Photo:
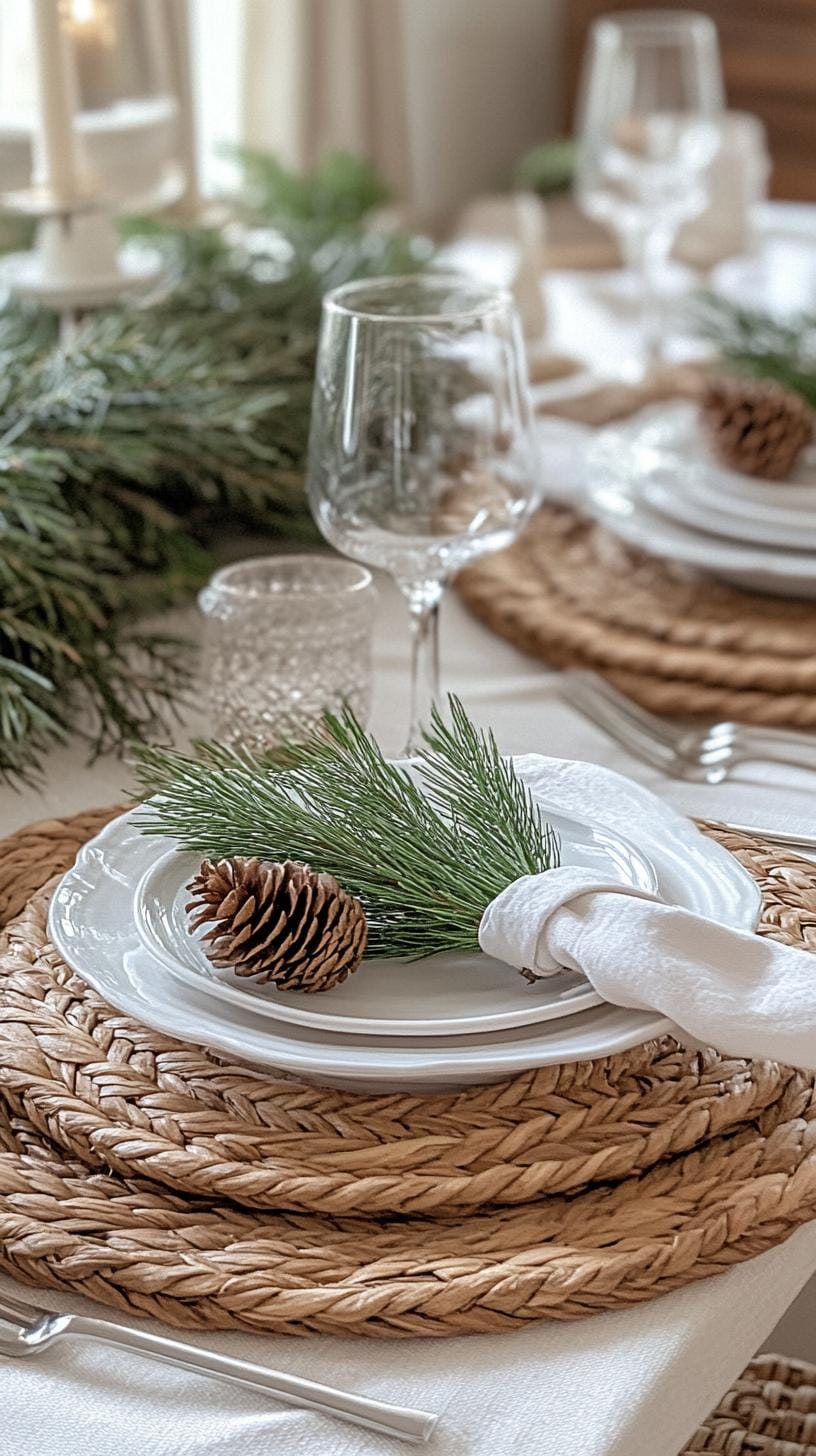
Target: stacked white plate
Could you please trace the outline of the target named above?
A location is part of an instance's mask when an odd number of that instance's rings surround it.
[[[198,858],[165,839],[141,833],[140,813],[120,816],[84,848],[54,894],[50,913],[50,935],[63,957],[115,1007],[158,1030],[266,1069],[281,1069],[312,1081],[361,1090],[424,1090],[493,1081],[525,1069],[619,1052],[672,1029],[657,1013],[619,1008],[603,1002],[579,975],[566,971],[532,986],[513,969],[481,954],[444,955],[411,963],[369,960],[342,986],[318,995],[281,992],[212,968],[186,920],[187,885],[198,867]],[[696,832],[670,834],[646,830],[636,846],[607,825],[588,823],[555,811],[540,799],[543,814],[559,834],[561,863],[579,864],[733,926],[750,930],[756,923],[760,903],[756,885],[730,854]]]
[[[696,407],[686,402],[648,409],[622,426],[604,429],[587,448],[585,459],[587,494],[591,510],[614,533],[650,554],[680,562],[749,589],[791,597],[816,599],[816,455],[807,452],[794,477],[787,483],[765,481],[724,469],[714,460],[699,427]]]

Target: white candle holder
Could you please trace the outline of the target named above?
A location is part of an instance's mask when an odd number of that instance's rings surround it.
[[[0,281],[17,296],[56,310],[70,312],[113,304],[134,291],[145,288],[159,279],[162,266],[161,255],[154,249],[132,245],[120,247],[113,212],[97,204],[89,203],[71,208],[62,208],[39,220],[34,250],[9,255],[0,261]]]
[[[0,124],[0,155],[9,185],[0,206],[38,222],[34,249],[0,259],[0,281],[15,294],[56,310],[72,312],[110,304],[159,280],[162,264],[160,252],[139,242],[120,246],[116,220],[121,213],[149,213],[182,199],[193,180],[178,153],[184,129],[178,92],[178,51],[188,43],[187,25],[177,28],[170,22],[186,19],[186,8],[173,12],[159,0],[32,0],[32,43],[37,75],[38,111],[35,121]]]

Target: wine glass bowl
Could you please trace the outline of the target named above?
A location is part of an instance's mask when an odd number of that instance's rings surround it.
[[[448,577],[480,555],[507,546],[523,527],[539,495],[524,351],[518,321],[509,294],[448,273],[348,283],[325,298],[317,362],[309,455],[309,500],[323,535],[345,555],[391,572],[405,595],[414,623],[413,701],[409,749],[415,747],[418,728],[438,690],[434,614]]]

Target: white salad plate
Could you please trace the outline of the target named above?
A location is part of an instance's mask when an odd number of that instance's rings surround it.
[[[401,1089],[414,1091],[491,1082],[525,1069],[566,1061],[596,1058],[624,1050],[672,1030],[671,1024],[657,1013],[625,1009],[602,1003],[577,1013],[535,1024],[458,1036],[371,1036],[291,1024],[258,1012],[256,998],[247,994],[242,1004],[224,1003],[176,978],[146,946],[135,924],[134,889],[165,855],[168,841],[143,834],[132,812],[112,822],[84,848],[55,891],[49,913],[49,932],[59,953],[112,1005],[155,1029],[266,1069],[282,1069],[311,1081],[360,1090]],[[660,896],[742,930],[755,926],[760,904],[757,887],[735,859],[714,842],[696,834],[660,833],[652,831],[637,848],[655,871]],[[505,968],[511,984],[516,973]]]
[[[752,477],[726,468],[713,459],[700,431],[695,406],[683,403],[665,407],[647,416],[639,434],[641,446],[655,452],[642,488],[646,504],[694,529],[724,535],[738,541],[777,545],[796,550],[816,550],[816,452],[805,452],[789,484]]]
[[[796,468],[787,481],[770,481],[727,468],[715,459],[700,428],[698,407],[692,402],[677,401],[644,408],[629,420],[604,431],[604,436],[635,436],[641,449],[655,452],[654,459],[671,463],[680,491],[694,493],[702,501],[712,502],[718,509],[741,513],[750,508],[751,514],[790,524],[816,520],[816,451],[812,446],[804,451]]]
[[[682,452],[685,456],[680,475],[681,490],[703,503],[710,502],[720,511],[740,520],[747,518],[783,526],[813,526],[816,522],[816,471],[812,462],[813,451],[809,448],[790,481],[799,480],[798,484],[764,479],[735,472],[709,459],[700,458],[701,445],[698,438],[696,456],[693,445],[687,452],[681,439],[673,449],[675,458]],[[694,428],[691,421],[689,432]]]
[[[641,484],[642,499],[648,507],[663,516],[695,531],[723,537],[731,541],[762,544],[790,551],[816,552],[816,511],[808,517],[803,512],[799,521],[780,520],[765,514],[757,507],[733,504],[731,509],[722,509],[716,497],[706,494],[705,482],[701,480],[697,489],[683,487],[683,481],[677,479],[673,467],[669,466],[667,472],[655,471]]]
[[[148,951],[175,977],[199,993],[245,1007],[248,995],[259,1015],[345,1034],[397,1036],[438,1036],[465,1035],[531,1024],[580,1012],[602,1000],[581,975],[567,970],[531,985],[503,963],[478,952],[440,955],[411,962],[377,959],[365,960],[357,972],[342,985],[319,995],[283,991],[212,967],[203,950],[200,935],[190,935],[185,907],[190,897],[186,887],[199,868],[200,856],[171,850],[155,861],[135,889],[134,904],[135,925]],[[544,817],[558,836],[560,864],[588,868],[597,875],[653,894],[658,888],[657,874],[648,858],[623,838],[602,828],[544,809]]]
[[[727,495],[717,487],[734,473],[721,471],[703,456],[693,408],[683,403],[645,412],[633,423],[603,430],[588,448],[585,462],[587,506],[597,518],[624,541],[649,553],[701,570],[734,584],[767,593],[800,598],[816,599],[816,550],[795,550],[769,544],[767,534],[762,537],[764,544],[753,543],[699,529],[662,514],[669,490],[688,495],[687,482],[693,478],[701,490],[708,481],[711,503],[715,508]],[[654,509],[654,491],[661,488],[661,509]],[[750,505],[742,506],[747,515]]]

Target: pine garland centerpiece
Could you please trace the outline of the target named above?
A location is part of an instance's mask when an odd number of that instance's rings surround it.
[[[411,768],[389,761],[348,709],[340,716],[326,715],[323,732],[265,758],[210,742],[198,742],[192,755],[150,746],[136,751],[137,776],[151,803],[141,822],[145,833],[172,837],[181,847],[214,862],[241,855],[269,862],[297,861],[335,877],[346,892],[361,901],[368,924],[367,956],[414,959],[439,953],[477,951],[479,925],[487,905],[514,879],[555,867],[559,861],[559,841],[509,759],[500,756],[493,734],[475,728],[458,699],[451,697],[448,722],[435,710],[419,756]]]
[[[369,213],[384,200],[384,188],[368,166],[344,155],[331,156],[307,178],[288,174],[270,156],[242,153],[244,187],[211,226],[136,225],[164,255],[166,288],[151,299],[88,315],[66,343],[55,315],[11,302],[0,314],[0,776],[16,782],[38,776],[47,749],[74,734],[85,735],[92,751],[118,747],[136,738],[156,737],[189,679],[191,648],[160,630],[132,624],[201,585],[213,567],[208,549],[228,525],[291,540],[309,538],[314,531],[302,487],[320,303],[326,289],[360,274],[402,272],[422,266],[430,251],[422,240],[368,226]]]

